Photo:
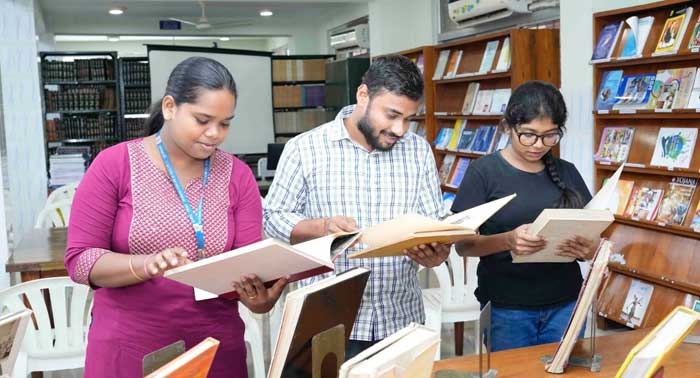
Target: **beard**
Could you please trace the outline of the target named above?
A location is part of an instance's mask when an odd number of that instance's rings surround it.
[[[364,115],[358,122],[357,126],[359,130],[365,138],[368,144],[374,149],[381,151],[389,151],[393,148],[396,143],[388,144],[381,144],[379,137],[383,134],[389,137],[397,138],[397,142],[401,137],[395,134],[390,132],[382,131],[375,135],[374,128],[370,123],[368,115],[369,107]]]

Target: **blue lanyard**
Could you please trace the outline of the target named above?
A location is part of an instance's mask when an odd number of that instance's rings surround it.
[[[203,229],[202,208],[204,190],[208,180],[210,171],[210,158],[204,160],[204,167],[202,183],[202,191],[199,200],[196,214],[190,204],[183,188],[175,172],[166,150],[162,142],[159,131],[155,136],[157,146],[169,176],[192,224],[197,241],[198,255],[199,259],[205,258],[205,246]]]

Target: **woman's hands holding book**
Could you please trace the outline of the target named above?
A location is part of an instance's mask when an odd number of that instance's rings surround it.
[[[520,255],[528,255],[540,251],[545,247],[546,241],[540,236],[535,236],[529,235],[528,231],[531,224],[524,224],[509,232],[507,238],[507,245],[511,252]]]
[[[577,235],[561,241],[557,248],[557,255],[575,258],[581,260],[591,260],[594,256],[599,244],[599,240],[591,240]]]
[[[276,281],[270,288],[266,288],[263,282],[255,274],[250,274],[241,276],[240,281],[234,281],[233,286],[239,295],[239,301],[241,302],[252,311],[256,313],[266,313],[272,308],[280,296],[283,290],[288,283],[289,277],[283,277]]]
[[[146,256],[143,264],[144,270],[147,274],[149,278],[160,276],[162,276],[165,271],[191,262],[188,258],[188,254],[186,250],[180,247],[168,248],[153,254]]]
[[[431,268],[439,265],[445,261],[449,256],[451,244],[443,244],[434,242],[427,245],[423,244],[409,249],[404,250],[404,254],[408,256],[419,264],[426,267]]]

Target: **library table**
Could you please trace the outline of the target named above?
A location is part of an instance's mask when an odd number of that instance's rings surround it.
[[[603,378],[614,377],[632,347],[646,335],[652,328],[631,331],[624,331],[602,336],[596,337],[596,352],[602,355],[601,371],[597,373],[591,372],[589,368],[569,366],[563,376],[575,377],[592,377]],[[542,377],[553,378],[562,376],[561,374],[550,374],[544,371],[544,365],[540,360],[541,356],[554,354],[558,343],[552,343],[491,353],[491,368],[497,370],[497,378],[518,377]],[[676,378],[699,376],[700,362],[700,344],[681,343],[662,364],[664,368],[664,376]],[[467,356],[435,361],[433,368],[433,373],[440,370],[453,370],[478,372],[478,355]],[[588,339],[579,340],[572,355],[582,355],[589,349],[590,343]],[[697,325],[692,334],[696,335],[700,334],[700,325]]]
[[[67,237],[67,228],[51,228],[49,229],[33,229],[24,234],[22,238],[6,262],[6,273],[20,272],[21,282],[25,282],[41,278],[64,276],[68,275],[63,264]]]

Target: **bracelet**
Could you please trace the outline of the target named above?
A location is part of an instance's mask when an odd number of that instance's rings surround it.
[[[130,255],[129,258],[128,265],[129,263],[129,268],[133,276],[139,281],[144,281],[144,279],[137,274],[136,273],[133,267],[132,263],[133,259],[133,255]]]
[[[144,259],[143,268],[144,272],[146,276],[146,277],[150,278],[154,277],[148,272],[147,267],[147,262],[149,257],[150,259],[151,255],[149,255]]]

